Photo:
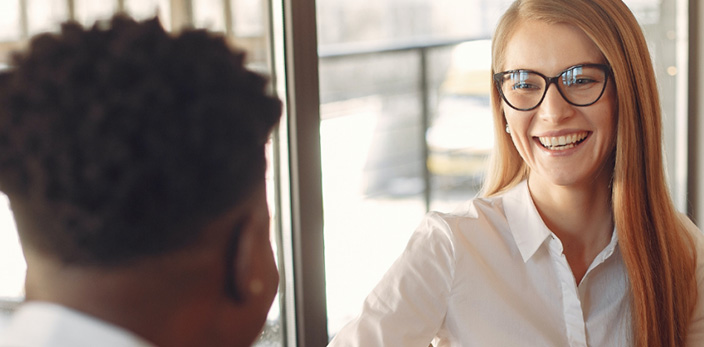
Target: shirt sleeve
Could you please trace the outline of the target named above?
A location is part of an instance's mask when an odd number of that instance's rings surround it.
[[[697,284],[697,289],[698,293],[697,300],[687,332],[687,341],[686,346],[691,347],[700,346],[704,346],[704,235],[692,222],[687,219],[688,228],[693,237],[696,247],[697,264],[695,273]]]
[[[394,347],[427,347],[442,325],[447,309],[447,300],[451,290],[455,259],[451,232],[446,222],[437,213],[430,213],[424,219],[411,237],[406,249],[390,268],[364,302],[361,314],[338,333],[329,345],[333,347],[371,347],[375,346]]]

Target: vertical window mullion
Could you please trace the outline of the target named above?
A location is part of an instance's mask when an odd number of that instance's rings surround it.
[[[225,32],[227,37],[234,37],[235,34],[233,28],[233,22],[232,7],[231,0],[222,0],[223,4],[224,19],[225,27]]]
[[[70,20],[76,20],[76,11],[75,0],[66,0],[66,4],[68,16],[69,21]]]
[[[701,179],[704,174],[704,121],[702,121],[704,114],[704,66],[702,62],[704,58],[704,25],[702,21],[704,17],[704,4],[697,0],[690,0],[688,4],[688,42],[689,46],[688,57],[688,72],[691,77],[688,81],[688,110],[689,116],[688,123],[688,137],[691,141],[688,150],[688,167],[687,188],[688,213],[700,229],[704,228],[704,183]]]
[[[292,257],[290,191],[288,151],[288,130],[286,125],[288,120],[285,77],[284,40],[283,11],[282,2],[265,1],[266,10],[264,18],[268,21],[265,25],[271,35],[268,41],[269,51],[267,64],[271,73],[270,86],[281,99],[283,104],[283,113],[280,123],[272,135],[273,148],[275,199],[275,207],[278,214],[274,220],[276,233],[277,254],[280,278],[279,289],[279,300],[280,322],[282,334],[281,347],[296,346],[295,315],[295,307],[293,282],[290,277],[293,273]]]
[[[171,0],[171,27],[173,30],[177,30],[184,27],[184,26],[193,24],[193,0]]]
[[[29,35],[29,24],[27,4],[27,0],[19,0],[19,11],[20,19],[19,17],[20,31],[20,38],[23,40],[28,39]]]
[[[315,1],[283,0],[283,10],[286,77],[290,168],[292,248],[296,338],[297,346],[318,347],[326,346],[328,341],[327,328],[323,230],[322,189],[320,151],[320,126],[316,12]]]

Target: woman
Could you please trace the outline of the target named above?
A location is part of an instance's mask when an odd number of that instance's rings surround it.
[[[451,214],[430,213],[412,237],[406,250],[366,300],[362,314],[337,335],[331,346],[426,346],[433,338],[436,346],[704,346],[704,307],[700,299],[704,285],[703,238],[693,223],[676,212],[669,197],[662,166],[660,109],[653,70],[643,35],[633,15],[620,0],[517,0],[500,20],[494,39],[492,69],[495,86],[492,97],[497,145],[482,198],[474,199]]]

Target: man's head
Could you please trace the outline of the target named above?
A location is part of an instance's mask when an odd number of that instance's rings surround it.
[[[223,38],[203,31],[187,31],[175,37],[164,32],[157,19],[139,23],[117,16],[106,30],[100,24],[87,31],[76,24],[65,24],[58,35],[48,34],[36,37],[24,54],[17,55],[5,87],[0,125],[0,189],[10,197],[24,243],[55,256],[66,263],[117,265],[142,257],[171,251],[195,241],[199,226],[243,200],[264,177],[265,163],[264,147],[271,129],[280,118],[280,102],[265,93],[265,79],[243,67],[244,53],[230,50]]]
[[[271,131],[280,118],[281,102],[266,92],[266,79],[244,68],[244,53],[230,49],[224,38],[201,30],[187,30],[175,36],[165,32],[156,19],[139,23],[119,15],[107,23],[98,23],[88,30],[74,23],[64,24],[59,34],[44,34],[34,38],[25,52],[15,56],[9,71],[0,78],[0,188],[9,198],[28,263],[28,278],[32,276],[34,263],[52,263],[64,268],[76,268],[120,274],[139,263],[157,264],[175,254],[186,254],[197,245],[203,245],[202,257],[184,261],[184,274],[195,275],[199,281],[216,268],[185,270],[191,264],[218,264],[216,280],[234,280],[219,287],[233,302],[246,301],[249,294],[262,294],[262,280],[266,294],[257,305],[268,308],[276,288],[272,274],[273,261],[268,243],[268,212],[265,201],[264,176],[266,167],[265,146]],[[176,260],[168,260],[165,267],[175,267],[173,279],[181,275]],[[265,279],[256,277],[262,266]],[[115,274],[121,284],[130,282]],[[99,315],[88,303],[85,309]],[[254,264],[261,258],[265,264]]]

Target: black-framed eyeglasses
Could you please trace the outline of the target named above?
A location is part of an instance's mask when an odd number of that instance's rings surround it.
[[[541,104],[550,85],[554,83],[562,97],[570,104],[576,106],[588,106],[597,102],[605,91],[610,71],[610,67],[604,64],[581,64],[567,68],[556,77],[548,77],[536,71],[521,69],[505,71],[494,74],[493,78],[500,94],[504,101],[511,107],[520,111],[526,111],[533,110]]]

